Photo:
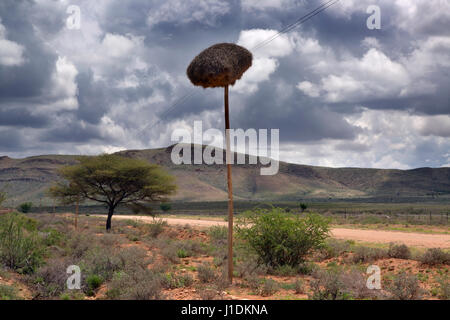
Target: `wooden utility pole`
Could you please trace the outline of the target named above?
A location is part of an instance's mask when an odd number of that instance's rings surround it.
[[[228,85],[224,87],[225,121],[226,141],[226,153],[227,173],[228,195],[228,279],[230,283],[232,283],[233,277],[233,204],[232,181],[231,155],[230,144],[230,135],[229,128],[230,130],[229,109],[229,102],[228,95],[229,87]]]

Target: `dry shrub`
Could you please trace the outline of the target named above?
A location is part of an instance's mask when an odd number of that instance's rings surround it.
[[[294,290],[296,294],[303,294],[305,291],[304,284],[302,280],[301,279],[297,279],[294,283]]]
[[[424,264],[432,266],[436,265],[445,264],[450,264],[450,253],[445,252],[439,248],[432,248],[428,250],[420,257],[420,261]]]
[[[409,248],[405,245],[404,244],[400,245],[391,244],[388,251],[388,256],[391,258],[406,259],[410,259],[411,257],[411,252]]]
[[[318,258],[321,260],[329,259],[333,258],[338,257],[344,253],[350,251],[350,244],[348,241],[335,239],[328,239],[326,240],[324,248],[321,249],[318,254]]]
[[[210,266],[206,264],[201,264],[197,269],[198,275],[198,279],[203,283],[210,283],[216,278],[216,274],[214,270]]]
[[[38,269],[34,275],[29,279],[36,292],[36,298],[49,298],[58,296],[65,291],[66,283],[68,276],[66,272],[68,266],[76,263],[68,259],[51,259],[47,261],[47,264]]]
[[[215,300],[220,297],[218,291],[213,288],[201,288],[203,289],[198,289],[197,292],[202,300]]]
[[[158,300],[163,299],[162,288],[162,279],[161,274],[153,272],[152,270],[144,269],[130,269],[125,272],[116,273],[108,288],[108,290],[106,294],[109,299],[142,300]]]
[[[395,277],[391,285],[386,290],[391,294],[391,298],[397,300],[413,300],[420,299],[422,291],[419,285],[419,280],[415,275],[409,274],[402,272]]]
[[[382,259],[387,257],[387,251],[379,248],[375,248],[360,246],[362,247],[357,247],[352,258],[353,263],[361,263],[372,262],[377,260]]]
[[[260,292],[259,292],[261,296],[271,296],[275,294],[275,293],[279,291],[280,287],[278,283],[272,279],[265,279],[260,289]]]
[[[366,286],[366,280],[364,275],[360,272],[354,269],[347,272],[344,271],[340,268],[333,268],[325,270],[319,270],[314,273],[314,280],[311,281],[311,285],[312,295],[309,297],[315,300],[341,300],[356,299],[371,298],[376,296],[379,294],[374,290],[369,290]]]

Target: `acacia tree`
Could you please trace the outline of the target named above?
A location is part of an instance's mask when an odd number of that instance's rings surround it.
[[[174,193],[176,189],[173,178],[157,165],[147,163],[146,161],[128,158],[116,155],[102,155],[93,157],[80,157],[78,164],[61,168],[59,174],[64,180],[50,188],[49,194],[64,204],[72,204],[78,201],[93,201],[105,204],[108,208],[108,215],[106,225],[106,230],[110,230],[112,217],[116,208],[119,204],[128,205],[135,205],[157,201],[166,201],[168,196]]]

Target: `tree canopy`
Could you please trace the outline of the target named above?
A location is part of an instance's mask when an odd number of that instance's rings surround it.
[[[118,204],[134,205],[157,201],[166,201],[168,196],[176,191],[175,179],[158,166],[142,160],[128,158],[116,155],[104,155],[92,157],[80,157],[78,164],[61,168],[58,172],[64,180],[50,188],[49,194],[64,204],[71,204],[88,200],[105,204],[108,208],[108,217],[106,225],[108,231],[111,227],[111,219]]]

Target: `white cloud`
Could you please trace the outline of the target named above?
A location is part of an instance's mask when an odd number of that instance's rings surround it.
[[[147,22],[148,26],[153,26],[159,23],[163,22],[179,24],[192,22],[195,21],[207,25],[214,26],[217,20],[217,17],[223,16],[229,12],[229,5],[226,1],[212,0],[198,0],[194,1],[180,0],[173,0],[171,1],[164,1],[162,5],[151,10],[148,15]]]
[[[320,94],[320,90],[317,86],[312,83],[308,81],[301,81],[296,87],[307,95],[311,97],[318,97]]]
[[[358,167],[383,168],[410,169],[416,167],[416,163],[426,164],[432,167],[439,167],[450,160],[450,156],[445,156],[445,150],[450,150],[450,139],[436,136],[424,136],[420,129],[421,124],[428,121],[432,121],[435,117],[413,115],[402,111],[384,111],[364,109],[359,113],[346,117],[348,122],[363,129],[353,141],[325,140],[308,143],[285,144],[281,146],[280,157],[284,160],[297,163],[336,167]],[[431,153],[421,152],[416,149],[430,146]]]
[[[415,126],[422,135],[427,136],[434,136],[450,138],[450,115],[439,115],[437,116],[421,117],[415,122]]]
[[[241,3],[242,7],[244,11],[258,11],[270,9],[285,10],[286,10],[295,6],[297,1],[293,0],[242,0]]]
[[[291,39],[287,35],[282,35],[276,38],[265,46],[252,50],[254,48],[261,43],[268,39],[270,39],[277,34],[277,30],[255,29],[241,31],[237,44],[242,46],[252,51],[254,56],[252,67],[243,75],[242,79],[237,82],[234,88],[237,92],[246,93],[255,93],[258,89],[258,83],[269,80],[272,73],[275,72],[279,64],[277,57],[278,58],[286,56],[293,52],[294,45]]]
[[[15,42],[11,41],[7,39],[7,33],[6,29],[2,23],[0,18],[0,64],[7,66],[18,66],[22,65],[25,61],[24,56],[25,48],[21,45]]]
[[[78,108],[78,99],[77,101],[78,88],[76,82],[76,78],[78,74],[78,71],[73,63],[69,61],[66,57],[58,57],[56,62],[55,71],[52,76],[52,85],[50,89],[50,92],[46,93],[50,102],[49,103],[38,107],[37,112],[53,112],[63,110],[74,110]]]

